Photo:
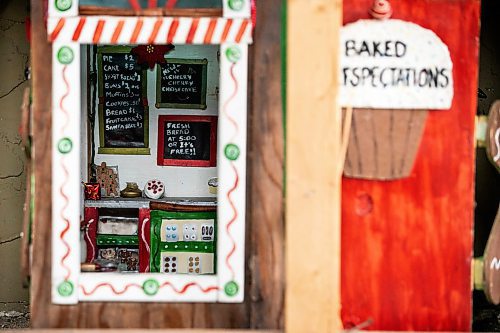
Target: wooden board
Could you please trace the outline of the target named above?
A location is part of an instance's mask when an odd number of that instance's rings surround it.
[[[342,168],[339,164],[341,158],[341,132],[342,114],[337,102],[339,62],[338,52],[342,2],[329,0],[314,1],[306,0],[288,1],[287,35],[287,149],[286,168],[287,172],[286,233],[286,274],[287,278],[286,301],[286,332],[334,332],[342,328],[340,318],[340,189]],[[317,55],[327,55],[319,60]]]
[[[171,9],[161,8],[155,8],[151,9],[145,8],[138,12],[130,9],[110,8],[106,8],[106,15],[125,16],[135,16],[139,15],[144,16],[160,16],[162,15],[176,17],[221,17],[223,13],[221,8],[208,8],[204,9],[178,8]],[[82,15],[102,15],[103,8],[98,6],[79,6],[79,13]]]
[[[274,1],[258,2],[259,21],[255,33],[257,43],[252,49],[251,72],[254,78],[250,83],[250,133],[248,169],[249,181],[247,208],[247,279],[245,304],[154,304],[110,303],[82,303],[76,306],[55,306],[50,303],[50,238],[51,204],[46,198],[51,191],[50,165],[51,161],[51,116],[50,112],[51,52],[44,27],[42,1],[33,0],[31,5],[33,25],[33,58],[35,137],[36,154],[35,159],[37,183],[36,190],[36,219],[34,225],[34,240],[31,294],[31,322],[33,328],[113,328],[190,328],[195,327],[280,329],[283,325],[283,296],[284,285],[283,262],[283,200],[282,193],[283,181],[283,134],[280,88],[281,77],[280,38],[281,10]],[[265,80],[256,80],[265,74]]]
[[[251,330],[215,329],[194,329],[187,331],[183,329],[130,329],[127,333],[188,333],[239,333],[281,333],[281,330]],[[68,329],[63,331],[66,333],[95,333],[95,330],[87,329]],[[61,332],[60,330],[56,329],[31,329],[30,332],[37,333],[48,333]],[[25,332],[27,330],[22,329],[7,329],[2,331],[6,333]],[[103,332],[112,333],[117,333],[122,331],[118,329],[107,329]]]
[[[355,180],[345,178],[343,182],[342,216],[342,319],[346,329],[368,321],[369,330],[432,330],[467,331],[471,329],[472,311],[471,277],[474,165],[474,118],[476,107],[478,64],[479,0],[403,0],[391,2],[394,10],[393,18],[411,21],[434,31],[448,45],[454,65],[455,96],[450,111],[430,111],[414,167],[408,179],[388,182]],[[372,0],[344,0],[344,24],[367,17]]]
[[[176,0],[174,3],[174,8],[222,8],[222,0]],[[130,1],[126,0],[80,0],[79,3],[83,6],[98,6],[102,8],[126,8],[131,9]],[[142,0],[136,1],[142,8],[151,7],[155,7],[151,4],[154,3],[158,9],[159,8],[167,7],[173,1],[163,0],[150,1]]]

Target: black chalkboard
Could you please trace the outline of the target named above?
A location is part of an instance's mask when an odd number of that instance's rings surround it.
[[[146,88],[146,74],[137,63],[135,55],[130,54],[131,47],[99,47],[98,52],[98,67],[100,124],[100,142],[99,153],[144,154],[149,154],[148,129],[148,112]]]
[[[159,116],[159,122],[158,165],[191,166],[215,166],[216,140],[217,117],[203,116]]]
[[[210,158],[210,138],[211,124],[207,122],[183,122],[174,121],[165,123],[164,134],[165,139],[164,146],[164,159],[203,160],[208,161]]]
[[[158,66],[156,108],[172,108],[195,109],[206,109],[207,66],[208,62],[207,59],[166,59],[167,62]]]

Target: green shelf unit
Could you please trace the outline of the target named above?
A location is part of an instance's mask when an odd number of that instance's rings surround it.
[[[215,260],[214,265],[215,267],[217,258],[216,253],[217,231],[217,216],[216,212],[176,212],[168,211],[152,210],[150,214],[151,222],[151,251],[150,262],[151,272],[160,272],[161,256],[161,252],[187,252],[210,253],[214,253]],[[214,241],[197,241],[187,242],[183,241],[175,242],[163,242],[161,239],[161,227],[163,219],[180,220],[199,220],[214,219]]]
[[[97,239],[96,239],[98,247],[99,246],[111,246],[115,245],[120,246],[138,246],[138,236],[136,235],[97,235]]]

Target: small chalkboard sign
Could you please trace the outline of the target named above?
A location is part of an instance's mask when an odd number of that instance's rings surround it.
[[[216,167],[217,129],[217,116],[171,116],[159,116],[158,133],[158,141],[157,164],[164,166]]]
[[[165,64],[158,65],[156,108],[206,109],[207,67],[208,62],[207,59],[173,59],[167,58]]]
[[[98,152],[102,154],[150,154],[148,124],[149,125],[146,85],[147,81],[146,72],[137,63],[136,55],[130,54],[131,47],[120,46],[98,47],[98,58],[99,107],[100,141],[100,146]]]

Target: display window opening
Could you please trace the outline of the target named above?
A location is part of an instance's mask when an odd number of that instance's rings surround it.
[[[57,304],[73,304],[82,301],[198,302],[242,302],[244,293],[247,88],[247,56],[252,27],[250,19],[169,17],[76,17],[49,19],[49,30],[53,46],[53,204],[52,301]]]
[[[163,46],[82,46],[82,52],[86,57],[82,67],[82,81],[90,81],[89,90],[82,92],[82,119],[81,126],[82,142],[83,159],[81,165],[84,182],[84,221],[82,227],[82,269],[86,272],[157,272],[177,274],[212,275],[216,273],[216,214],[218,178],[217,173],[217,135],[219,75],[219,47],[214,45],[180,46],[169,45]],[[156,209],[151,209],[151,204],[156,205]]]

